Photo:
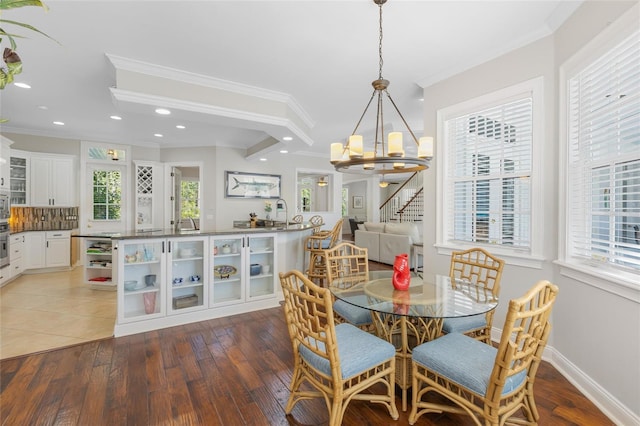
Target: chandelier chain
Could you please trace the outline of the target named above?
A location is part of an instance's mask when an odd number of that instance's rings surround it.
[[[381,81],[382,77],[383,58],[382,51],[383,32],[382,21],[382,3],[380,3],[379,6],[379,78]]]

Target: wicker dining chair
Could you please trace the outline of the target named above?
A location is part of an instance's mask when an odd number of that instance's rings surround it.
[[[324,255],[325,250],[334,247],[339,240],[341,235],[342,226],[344,219],[340,218],[331,230],[321,230],[307,237],[305,241],[304,248],[308,253],[308,260],[307,277],[319,285],[323,285],[326,281],[326,275]]]
[[[325,266],[327,282],[327,286],[342,289],[348,289],[356,285],[369,281],[368,248],[362,248],[348,242],[343,242],[325,251]],[[356,326],[366,331],[372,331],[373,327],[372,314],[370,310],[359,307],[339,299],[336,299],[333,304],[336,322],[347,322]]]
[[[499,296],[502,271],[504,267],[504,260],[498,258],[482,248],[474,248],[463,251],[452,252],[449,272],[453,286],[458,279],[481,285],[494,299]],[[463,333],[489,344],[491,340],[491,331],[494,311],[490,311],[483,316],[479,315],[474,316],[444,319],[442,329],[443,333],[449,333],[456,332]]]
[[[511,300],[498,348],[459,333],[452,333],[415,347],[412,354],[412,410],[408,421],[412,426],[421,415],[432,412],[440,413],[445,412],[465,414],[471,416],[477,425],[504,425],[508,418],[512,423],[538,425],[539,415],[535,402],[533,389],[536,373],[551,330],[549,319],[559,288],[547,281],[540,281],[520,298]],[[444,403],[423,401],[423,397],[431,391],[445,397],[456,405]],[[526,418],[510,418],[520,411]]]
[[[322,231],[321,230],[321,226],[324,225],[324,220],[322,216],[318,215],[313,215],[309,220],[309,221],[314,228],[314,233]]]
[[[328,289],[322,288],[309,281],[300,271],[293,270],[285,274],[279,274],[284,296],[284,311],[293,350],[294,368],[290,388],[290,395],[284,412],[289,415],[298,401],[305,399],[320,398],[324,400],[329,410],[329,426],[340,426],[348,404],[353,400],[359,400],[382,404],[386,407],[392,419],[397,420],[399,416],[395,403],[395,348],[389,343],[350,324],[334,324],[332,297]],[[305,381],[315,389],[310,390]]]

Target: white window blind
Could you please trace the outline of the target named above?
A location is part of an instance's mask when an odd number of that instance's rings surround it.
[[[449,119],[445,122],[448,153],[446,187],[449,219],[447,241],[495,244],[521,249],[531,249],[531,187],[533,119],[533,98],[527,94],[516,99]]]
[[[569,197],[567,223],[570,241],[568,247],[570,257],[606,263],[622,269],[640,271],[640,31],[637,31],[621,43],[568,79],[568,187]]]

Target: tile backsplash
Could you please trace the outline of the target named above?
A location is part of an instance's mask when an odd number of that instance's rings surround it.
[[[11,228],[11,232],[50,230],[65,230],[78,228],[78,207],[12,207],[9,221]]]

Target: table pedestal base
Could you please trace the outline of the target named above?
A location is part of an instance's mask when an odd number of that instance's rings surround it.
[[[443,319],[439,318],[408,317],[403,315],[398,315],[386,314],[374,311],[373,314],[377,335],[393,344],[396,348],[396,384],[400,387],[402,395],[402,410],[407,411],[407,391],[412,385],[412,359],[412,349],[420,344],[434,339],[441,335]]]

